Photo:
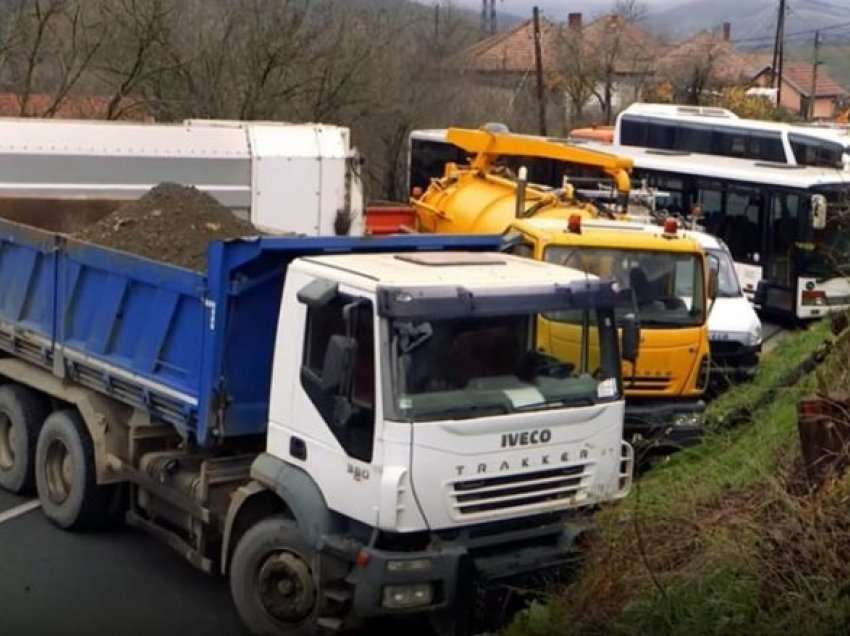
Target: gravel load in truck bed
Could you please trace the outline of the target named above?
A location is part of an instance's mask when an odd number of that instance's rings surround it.
[[[194,188],[171,183],[161,183],[139,199],[126,203],[94,224],[76,233],[75,238],[200,271],[205,271],[207,248],[209,241],[255,236],[260,233],[248,222],[240,219],[211,196]]]

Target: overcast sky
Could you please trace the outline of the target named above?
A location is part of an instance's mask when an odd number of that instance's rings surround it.
[[[582,12],[591,15],[599,14],[611,9],[615,3],[615,0],[497,0],[500,10],[520,16],[531,14],[533,6],[538,5],[547,16],[560,19],[570,12]],[[686,3],[688,0],[640,0],[650,9],[657,9]],[[473,9],[480,9],[482,4],[481,0],[453,0],[454,4]],[[432,4],[435,0],[419,0]]]

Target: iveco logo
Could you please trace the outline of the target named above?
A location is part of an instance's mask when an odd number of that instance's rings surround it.
[[[506,433],[501,435],[501,447],[505,448],[538,444],[546,443],[551,440],[551,431],[548,429],[526,431],[519,433]]]

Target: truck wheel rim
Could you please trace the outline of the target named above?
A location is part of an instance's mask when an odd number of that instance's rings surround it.
[[[16,442],[15,431],[10,420],[7,415],[0,413],[0,470],[8,470],[14,467],[15,459],[15,446]]]
[[[54,439],[49,444],[46,455],[46,476],[48,495],[51,501],[58,504],[64,503],[70,493],[73,469],[72,459],[65,444],[60,439]]]
[[[261,601],[266,612],[276,619],[286,622],[297,622],[309,616],[315,603],[315,589],[309,567],[299,556],[289,552],[279,552],[267,556],[259,571],[259,585]]]

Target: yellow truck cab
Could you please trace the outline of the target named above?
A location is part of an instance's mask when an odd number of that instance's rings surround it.
[[[648,453],[665,453],[698,441],[702,432],[703,393],[708,383],[709,367],[709,343],[707,323],[710,280],[708,262],[701,246],[671,225],[660,236],[636,230],[623,222],[592,220],[574,214],[568,221],[540,218],[514,221],[505,234],[506,251],[555,263],[616,281],[622,301],[617,320],[635,312],[641,328],[638,356],[634,364],[623,360],[623,383],[627,399],[625,429],[626,439],[646,448]],[[571,316],[561,313],[540,317],[538,345],[544,352],[563,359],[574,359],[579,327]],[[589,365],[593,366],[591,347]]]

